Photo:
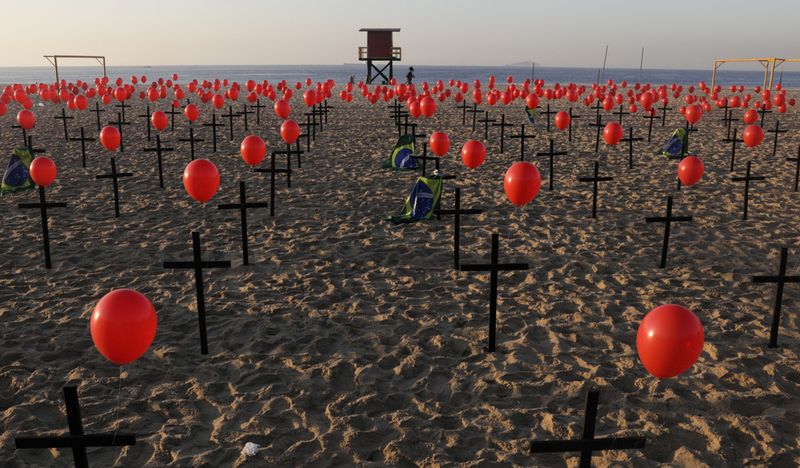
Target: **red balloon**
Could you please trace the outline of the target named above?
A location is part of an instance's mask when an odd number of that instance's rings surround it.
[[[106,126],[101,129],[100,135],[100,141],[103,146],[109,151],[116,151],[120,145],[121,141],[121,136],[119,131],[116,127],[112,126]]]
[[[763,130],[760,126],[756,125],[748,125],[745,129],[742,135],[742,138],[745,146],[750,147],[754,147],[759,145],[763,141],[764,135]]]
[[[274,108],[276,115],[282,119],[286,119],[289,117],[291,109],[290,104],[285,100],[283,99],[275,101]]]
[[[620,124],[616,122],[609,122],[605,127],[603,133],[604,141],[609,145],[615,145],[622,139],[623,135],[623,130]]]
[[[248,164],[253,167],[261,163],[265,156],[267,150],[265,141],[257,135],[249,135],[244,138],[240,146],[240,153],[244,161]]]
[[[124,88],[120,87],[117,87],[114,91],[114,97],[120,102],[124,101],[127,97],[127,92]]]
[[[157,318],[155,310],[151,302],[142,294],[131,289],[118,289],[110,292],[98,301],[94,308],[90,321],[90,333],[95,346],[102,355],[116,365],[128,364],[143,355],[150,345],[155,337],[157,325]]]
[[[539,100],[538,96],[534,93],[529,93],[525,100],[527,108],[530,109],[534,109],[538,106]]]
[[[702,162],[698,157],[690,155],[686,157],[679,163],[678,172],[678,176],[682,184],[686,186],[691,186],[698,182],[702,177],[704,170],[704,166]]]
[[[224,99],[223,95],[215,94],[212,99],[212,103],[216,109],[220,109],[223,107],[224,103]]]
[[[309,107],[313,106],[316,102],[317,98],[316,93],[314,90],[310,89],[303,94],[303,100],[305,104]]]
[[[484,162],[486,155],[486,148],[480,141],[474,140],[469,140],[464,145],[461,152],[462,160],[467,167],[471,169],[477,168],[479,166]]]
[[[417,118],[421,115],[421,107],[420,103],[416,100],[412,100],[412,101],[408,106],[409,113],[412,117]]]
[[[743,115],[743,120],[745,124],[750,125],[754,123],[758,120],[758,113],[753,109],[748,109]]]
[[[439,157],[444,156],[448,151],[450,147],[450,139],[445,133],[441,132],[433,132],[429,138],[429,146],[434,154]]]
[[[195,104],[189,104],[185,107],[183,112],[185,116],[190,122],[194,122],[199,116],[199,110]]]
[[[529,162],[520,161],[513,164],[507,171],[504,178],[504,190],[509,200],[514,206],[521,207],[530,202],[538,193],[541,183],[541,176],[536,166]]]
[[[85,95],[80,94],[74,97],[75,106],[76,106],[78,110],[82,110],[81,111],[86,109],[88,105],[88,101]]]
[[[560,111],[555,115],[554,120],[555,125],[558,129],[563,131],[569,127],[570,123],[570,116],[568,112],[564,111]]]
[[[30,163],[29,172],[30,176],[36,185],[47,187],[55,180],[57,172],[56,165],[50,158],[43,156],[38,156]]]
[[[19,126],[26,130],[29,130],[33,128],[36,122],[36,118],[33,112],[27,109],[23,109],[17,114],[16,119]]]
[[[436,104],[434,99],[430,96],[426,96],[421,99],[419,104],[421,113],[426,117],[431,117],[434,113],[436,109]]]
[[[702,108],[697,105],[691,105],[686,108],[684,115],[687,122],[693,125],[699,121],[702,116]]]
[[[203,203],[208,202],[217,191],[220,180],[220,175],[216,166],[210,161],[206,159],[198,159],[189,163],[186,167],[183,173],[183,182],[185,189],[190,196],[197,201]]]
[[[297,139],[301,133],[299,125],[293,120],[289,119],[284,121],[281,125],[280,130],[280,134],[285,143],[289,145],[293,144]]]
[[[152,113],[150,120],[153,127],[154,128],[159,131],[163,131],[167,127],[168,121],[167,117],[165,113],[161,111],[156,111]]]
[[[655,308],[644,317],[637,331],[637,351],[640,359],[648,372],[659,379],[675,377],[689,369],[698,358],[702,350],[704,341],[704,334],[702,324],[695,314],[683,306],[675,304],[667,304]]]

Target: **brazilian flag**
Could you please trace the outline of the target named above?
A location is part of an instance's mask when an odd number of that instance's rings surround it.
[[[31,152],[27,149],[16,148],[13,151],[2,180],[2,184],[0,187],[0,193],[12,192],[22,190],[33,188],[35,185],[29,175],[29,168],[31,163],[34,158]]]
[[[670,138],[661,152],[662,155],[675,157],[683,154],[683,153],[688,146],[688,132],[682,127],[675,130]]]
[[[529,121],[532,125],[535,125],[535,120],[538,116],[538,112],[537,109],[531,109],[526,106],[524,109],[527,117]]]
[[[415,150],[414,137],[411,135],[402,135],[398,140],[391,154],[384,164],[384,168],[401,169],[413,170],[418,168],[417,162],[413,157]]]
[[[387,219],[395,223],[409,223],[421,220],[430,220],[439,206],[442,188],[442,177],[438,176],[428,178],[426,177],[419,177],[404,205],[400,214],[387,216]]]

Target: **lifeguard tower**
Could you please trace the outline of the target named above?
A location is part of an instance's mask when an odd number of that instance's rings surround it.
[[[400,32],[400,28],[363,28],[358,31],[367,33],[367,46],[358,48],[359,61],[366,61],[367,69],[367,74],[366,83],[370,84],[380,76],[388,84],[393,77],[393,61],[401,61],[401,47],[393,47],[393,32]],[[380,68],[374,64],[375,62],[387,62]],[[388,69],[388,77],[383,73]],[[373,70],[377,73],[373,76]]]

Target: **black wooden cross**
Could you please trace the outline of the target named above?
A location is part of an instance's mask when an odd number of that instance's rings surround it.
[[[573,113],[573,109],[570,105],[568,113],[570,117],[570,120],[568,128],[568,141],[572,143],[572,124],[574,119],[577,119],[582,117],[581,115],[575,114]]]
[[[20,128],[22,133],[23,139],[23,146],[27,148],[28,148],[33,145],[29,142],[29,137],[26,129],[18,125],[12,125],[12,128]]]
[[[249,265],[248,244],[247,221],[247,209],[266,208],[270,205],[265,202],[247,202],[245,192],[245,181],[239,181],[239,189],[240,195],[238,204],[222,204],[218,205],[218,209],[237,209],[240,211],[240,215],[242,235],[242,245],[243,265]]]
[[[207,268],[231,268],[231,261],[203,261],[201,254],[200,234],[195,231],[192,234],[193,261],[167,261],[163,262],[163,268],[168,269],[193,269],[195,273],[196,296],[201,344],[201,354],[205,355],[208,354],[208,348],[206,326],[204,291],[202,271]]]
[[[762,127],[763,129],[764,123],[765,114],[769,114],[773,112],[769,110],[765,106],[761,106],[761,108],[755,111],[760,114],[760,127]]]
[[[595,435],[597,411],[599,400],[599,391],[594,389],[587,394],[582,439],[571,440],[531,441],[530,454],[542,453],[581,452],[579,467],[584,468],[590,468],[593,451],[641,449],[645,448],[646,441],[645,437],[614,438],[596,439]]]
[[[173,131],[175,130],[175,115],[179,115],[183,113],[182,112],[175,109],[175,108],[171,106],[170,105],[169,110],[162,111],[166,114],[170,115],[171,122],[171,126],[170,130]]]
[[[414,155],[410,156],[416,161],[421,162],[422,170],[422,176],[426,177],[427,161],[430,160],[434,161],[435,165],[435,170],[438,171],[440,170],[440,162],[441,158],[436,156],[431,157],[427,155],[427,140],[423,144],[423,151],[421,155]]]
[[[306,124],[307,133],[310,133],[312,141],[316,141],[316,131],[318,124],[316,117],[316,113],[312,111],[313,112],[307,112],[303,114],[307,117]]]
[[[101,112],[106,112],[106,110],[104,109],[100,109],[99,101],[97,100],[96,99],[94,109],[89,109],[89,111],[95,113],[96,117],[97,128],[98,132],[102,130],[100,115]]]
[[[291,175],[292,171],[291,164],[291,156],[296,154],[298,161],[304,152],[300,150],[292,150],[291,145],[287,144],[286,147],[288,148],[284,151],[278,150],[272,152],[272,157],[279,155],[286,155],[286,171],[285,171],[287,178],[287,188],[291,188]]]
[[[241,117],[241,114],[233,112],[232,105],[229,105],[229,110],[228,114],[221,114],[221,117],[229,119],[229,127],[230,141],[234,141],[234,130],[233,117]]]
[[[270,212],[270,216],[274,218],[275,212],[275,194],[276,192],[275,188],[276,176],[279,173],[283,173],[287,174],[287,179],[290,175],[291,171],[291,165],[285,169],[277,169],[275,163],[275,153],[273,152],[270,156],[271,158],[270,169],[259,168],[255,168],[253,172],[260,173],[270,173],[270,200],[269,204]]]
[[[189,138],[185,139],[183,138],[179,138],[179,142],[190,142],[191,159],[193,162],[195,155],[195,143],[202,142],[205,140],[201,139],[194,138],[193,126],[190,125]]]
[[[549,190],[553,190],[554,169],[553,156],[563,156],[568,155],[568,152],[558,152],[554,151],[554,142],[553,138],[549,138],[549,151],[542,152],[538,152],[537,156],[549,156]]]
[[[115,213],[115,217],[120,217],[119,205],[118,178],[123,177],[127,177],[132,176],[132,173],[118,173],[116,167],[115,157],[112,156],[110,159],[111,167],[111,173],[107,174],[97,175],[95,179],[100,179],[111,178],[113,183],[114,205]]]
[[[627,142],[629,151],[629,169],[633,169],[633,146],[634,142],[639,141],[643,141],[643,137],[639,137],[633,138],[633,126],[629,126],[628,138],[624,138],[619,141],[622,142]]]
[[[408,126],[408,120],[410,116],[409,113],[405,112],[398,116],[397,120],[398,138],[403,135],[403,128]],[[400,122],[400,119],[403,119],[404,122]]]
[[[413,123],[409,125],[411,128],[411,132],[410,134],[414,140],[416,147],[416,144],[417,138],[426,139],[428,135],[424,134],[418,134],[416,133],[417,129],[417,123]],[[408,134],[407,129],[406,127],[406,134]]]
[[[659,222],[665,223],[664,239],[662,249],[660,264],[660,268],[665,268],[666,266],[668,248],[671,225],[672,222],[692,222],[692,216],[680,216],[672,217],[672,211],[673,201],[672,196],[668,196],[667,201],[667,205],[666,216],[662,217],[646,217],[646,223]]]
[[[619,116],[619,124],[622,125],[623,123],[623,116],[625,115],[629,115],[629,112],[624,111],[624,105],[620,105],[619,110],[611,113]]]
[[[243,117],[244,124],[244,128],[245,132],[249,132],[248,123],[248,115],[252,113],[248,108],[246,102],[242,104],[242,111],[238,112],[239,116]]]
[[[76,468],[88,468],[89,464],[86,449],[90,447],[132,446],[136,444],[135,434],[127,433],[84,434],[77,391],[77,387],[73,386],[63,386],[69,432],[68,436],[32,437],[15,437],[15,449],[31,449],[72,448],[74,464]]]
[[[164,188],[163,179],[162,154],[166,152],[171,152],[175,150],[174,148],[170,147],[162,147],[160,138],[160,134],[156,134],[156,148],[145,148],[141,151],[146,152],[155,152],[157,155],[158,168],[159,176],[159,184],[161,188]]]
[[[691,133],[699,131],[694,126],[694,124],[690,124],[687,120],[684,128],[686,132],[686,137],[682,144],[681,153],[681,157],[685,156],[689,151],[689,144],[691,137]]]
[[[322,104],[313,104],[311,113],[314,117],[315,121],[317,121],[319,128],[320,133],[324,131],[324,121],[323,117],[327,115],[327,111],[323,109]]]
[[[49,239],[48,216],[47,211],[48,208],[65,208],[67,203],[47,203],[45,195],[45,186],[39,186],[39,203],[19,203],[17,208],[24,209],[40,209],[42,222],[43,244],[46,268],[48,269],[52,268],[51,261]]]
[[[730,123],[733,119],[732,117],[729,117],[730,113],[730,108],[729,104],[728,99],[725,99],[725,105],[718,108],[724,111],[723,117],[719,120],[722,122],[724,126],[729,127]]]
[[[299,126],[303,127],[304,131],[301,135],[298,136],[298,140],[301,138],[305,137],[306,145],[306,151],[310,152],[311,139],[312,135],[312,127],[315,123],[312,123],[311,115],[307,113],[305,115],[306,119],[306,123],[300,123]]]
[[[752,280],[755,283],[777,283],[777,289],[776,300],[774,308],[770,333],[769,348],[777,348],[777,342],[780,323],[780,317],[782,305],[784,285],[786,283],[800,283],[800,276],[786,276],[788,248],[781,248],[781,256],[778,276],[754,276]]]
[[[774,137],[772,155],[773,157],[776,156],[779,134],[789,132],[785,129],[781,130],[780,127],[780,120],[776,119],[775,128],[771,130],[767,130],[767,133],[774,133]]]
[[[596,137],[595,154],[599,152],[599,146],[600,136],[603,131],[605,125],[602,121],[602,117],[600,113],[596,113],[596,122],[588,124],[588,126],[596,128]]]
[[[656,114],[654,109],[649,110],[644,112],[643,118],[648,119],[648,135],[647,140],[650,144],[651,139],[653,124],[654,120],[659,118]]]
[[[462,125],[466,125],[466,115],[467,111],[470,107],[467,103],[466,101],[462,101],[462,103],[456,106],[457,109],[461,109],[462,111]]]
[[[120,144],[119,146],[120,152],[124,152],[124,148],[123,125],[130,125],[130,122],[125,122],[122,117],[118,111],[116,121],[109,121],[108,124],[117,126],[118,130],[120,134]]]
[[[474,215],[483,213],[483,210],[479,209],[461,209],[461,195],[460,188],[455,188],[455,194],[454,209],[440,209],[436,210],[437,216],[448,215],[454,215],[454,269],[458,270],[460,263],[460,243],[461,215]]]
[[[84,127],[80,127],[80,138],[73,138],[75,137],[70,138],[70,141],[80,141],[81,147],[82,167],[86,168],[86,142],[95,141],[95,138],[85,138],[85,132]]]
[[[328,116],[331,111],[329,110],[337,108],[335,107],[337,106],[332,106],[328,104],[328,99],[326,98],[322,103],[320,106],[324,113],[324,121],[327,125],[328,121]]]
[[[402,111],[402,106],[396,97],[392,103],[386,106],[390,111],[389,116],[395,121],[395,125],[399,125],[399,117]]]
[[[666,113],[669,110],[673,110],[673,108],[667,106],[666,102],[662,102],[662,106],[660,109],[662,112],[662,119],[661,117],[662,123],[662,127],[666,126],[665,125]]]
[[[217,123],[216,116],[215,112],[212,112],[212,123],[203,123],[202,126],[205,127],[211,127],[212,129],[213,152],[216,153],[217,151],[217,127],[224,127],[224,124]]]
[[[489,345],[483,349],[488,352],[494,352],[496,339],[496,318],[498,271],[528,270],[528,263],[507,263],[503,264],[499,263],[499,235],[496,233],[492,233],[491,264],[460,264],[460,271],[490,272],[490,306],[489,329]]]
[[[498,119],[489,119],[489,110],[484,110],[483,113],[483,118],[477,121],[483,124],[483,139],[487,141],[489,140],[489,123],[494,124]]]
[[[125,116],[125,109],[131,106],[125,103],[125,101],[121,101],[120,103],[113,106],[121,109],[121,121],[127,123]]]
[[[554,111],[551,111],[549,101],[546,106],[546,110],[544,111],[540,111],[540,115],[543,114],[545,115],[546,125],[546,131],[549,133],[551,130],[551,116],[556,114],[559,111],[552,110]]]
[[[743,177],[732,177],[732,181],[738,182],[745,181],[744,192],[743,216],[743,220],[747,220],[748,214],[748,207],[749,195],[750,181],[759,181],[767,179],[765,176],[751,176],[751,167],[752,161],[748,161],[746,168],[746,175]]]
[[[794,192],[798,192],[798,185],[800,182],[800,146],[798,146],[798,156],[795,158],[786,158],[787,161],[794,162],[796,163],[795,172]]]
[[[261,104],[260,99],[258,97],[255,104],[250,106],[251,108],[255,108],[256,122],[257,125],[260,125],[260,113],[261,109],[268,107]]]
[[[61,120],[63,124],[64,135],[65,137],[65,141],[69,141],[69,135],[68,130],[67,121],[75,118],[72,116],[67,116],[65,108],[62,105],[60,115],[55,116],[54,119]]]
[[[734,127],[734,131],[732,137],[733,138],[728,138],[722,141],[725,142],[730,142],[732,146],[731,147],[731,159],[730,172],[733,172],[735,169],[735,160],[737,143],[742,143],[744,139],[738,139],[737,136],[738,129]]]
[[[593,182],[592,213],[592,218],[596,218],[597,207],[598,199],[598,186],[599,182],[611,181],[614,177],[599,177],[599,161],[595,160],[594,163],[594,172],[593,177],[579,177],[578,180],[580,182]]]
[[[500,127],[500,154],[504,153],[504,135],[506,127],[513,127],[513,124],[509,123],[506,123],[505,117],[504,113],[501,113],[501,119],[500,123],[492,123],[492,126],[496,126]]]
[[[32,135],[28,135],[27,138],[27,142],[26,149],[33,155],[45,153],[47,151],[44,149],[38,149],[33,147],[32,139]]]
[[[477,118],[477,114],[484,111],[478,109],[477,107],[477,103],[473,103],[472,109],[465,111],[472,114],[472,132],[475,132],[476,128]]]
[[[150,142],[151,140],[151,115],[150,108],[149,103],[146,107],[146,113],[137,115],[137,117],[143,118],[143,121],[146,128],[147,141]]]
[[[523,123],[520,127],[520,135],[510,135],[510,138],[515,139],[520,139],[520,161],[525,161],[525,147],[527,139],[534,139],[535,135],[532,134],[526,135],[525,130],[526,127]]]

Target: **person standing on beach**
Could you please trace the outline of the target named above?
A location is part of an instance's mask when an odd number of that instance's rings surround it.
[[[414,68],[413,67],[409,67],[409,70],[406,76],[407,80],[407,84],[411,85],[414,77],[415,77],[413,72],[414,70]]]

